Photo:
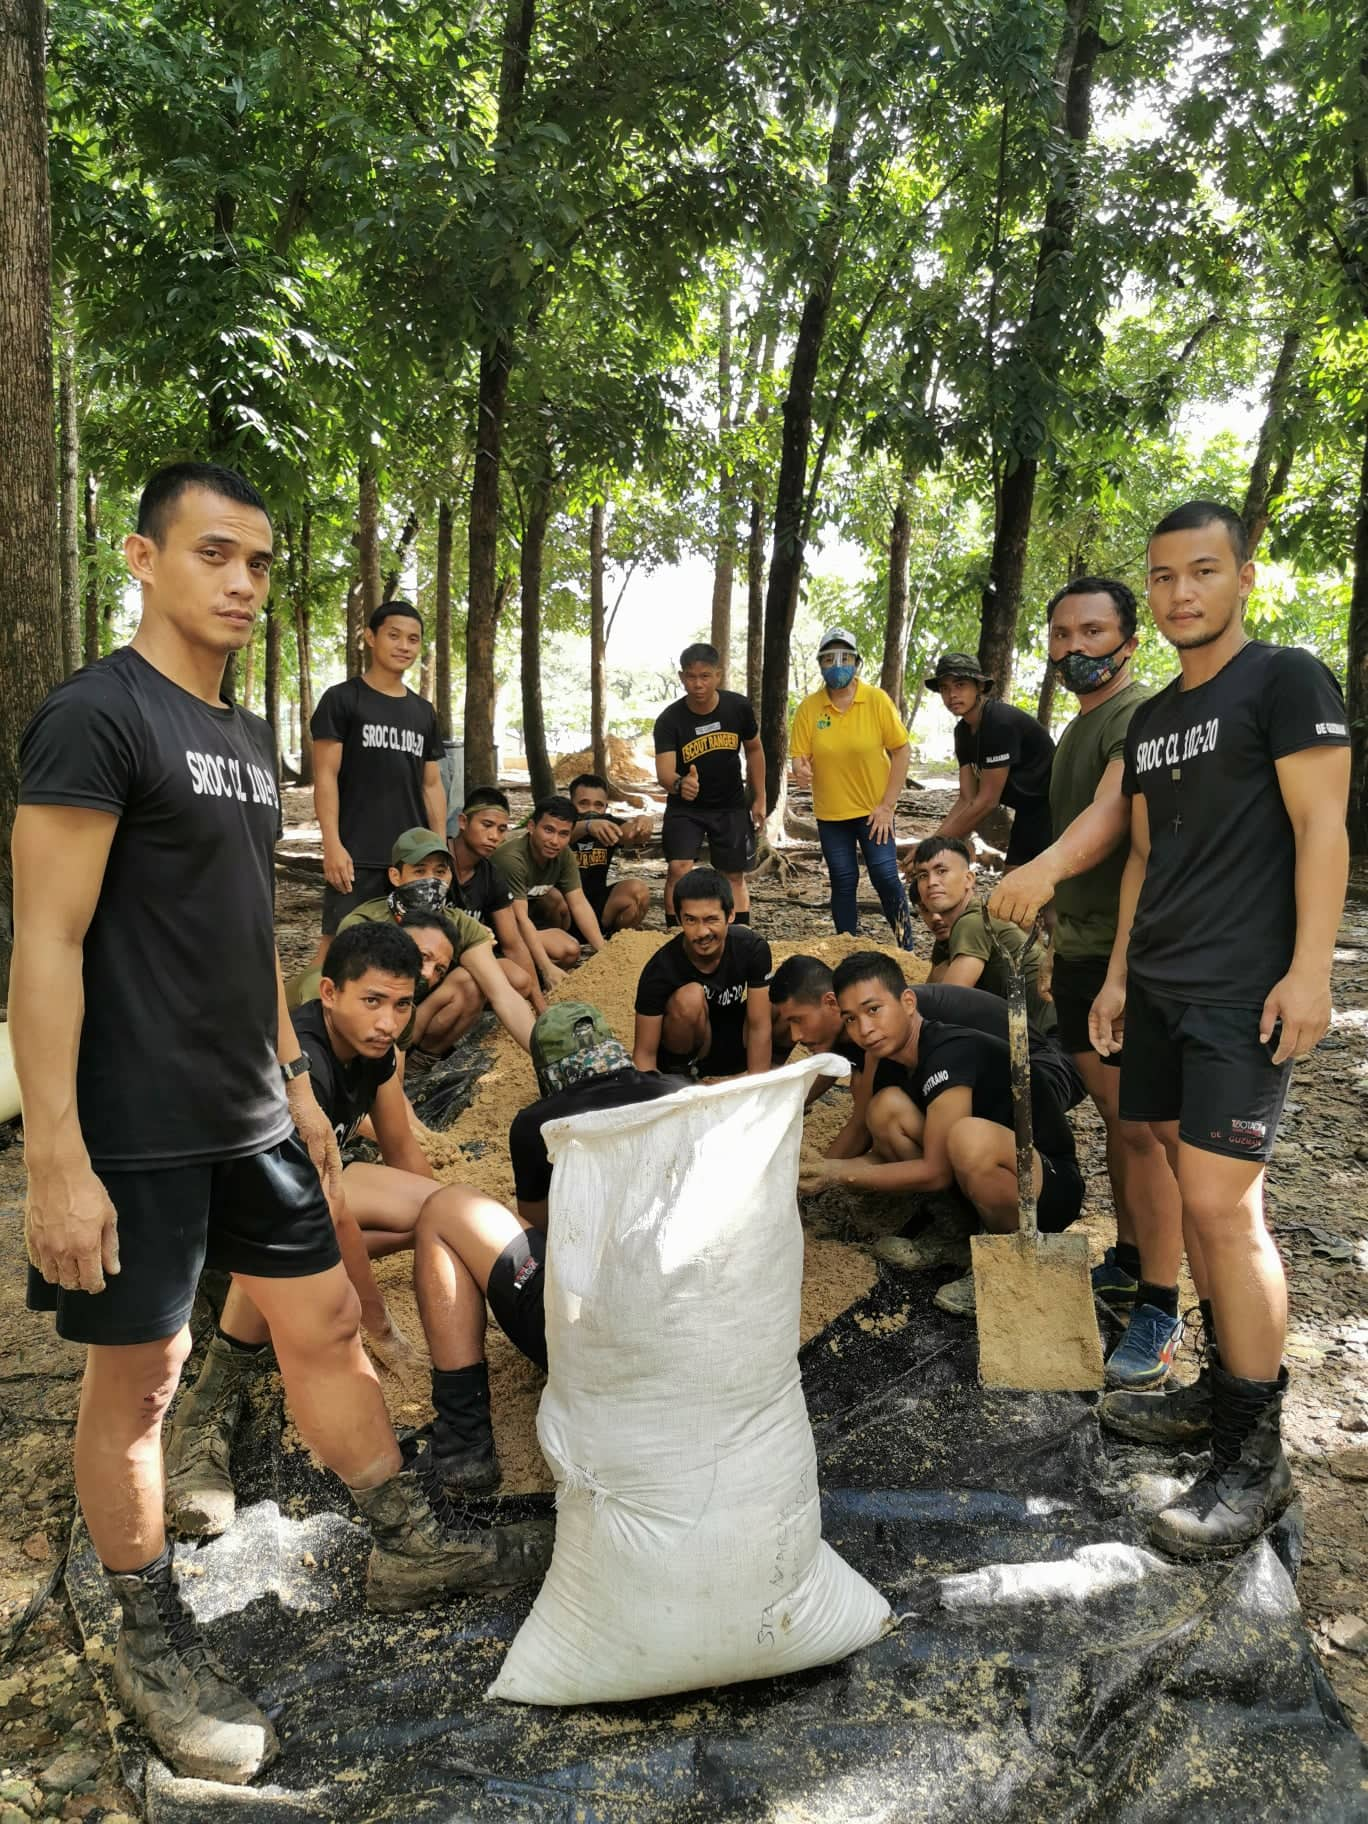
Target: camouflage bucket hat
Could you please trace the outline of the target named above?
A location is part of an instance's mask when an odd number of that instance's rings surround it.
[[[553,1093],[593,1077],[611,1074],[630,1067],[630,1057],[599,1010],[585,1003],[567,1002],[552,1006],[536,1020],[529,1049],[543,1094]]]

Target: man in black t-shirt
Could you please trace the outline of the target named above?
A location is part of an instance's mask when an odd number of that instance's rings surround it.
[[[76,1487],[91,1539],[123,1611],[112,1671],[121,1702],[179,1774],[238,1783],[251,1779],[278,1749],[270,1720],[216,1671],[174,1586],[164,1526],[161,1423],[190,1347],[188,1321],[205,1261],[231,1272],[268,1322],[300,1434],[350,1489],[373,1530],[367,1600],[384,1609],[420,1606],[458,1588],[536,1573],[546,1561],[545,1533],[458,1534],[435,1516],[420,1477],[405,1468],[360,1331],[326,1199],[340,1188],[336,1140],[307,1083],[307,1064],[285,1008],[273,930],[273,863],[279,816],[274,754],[267,725],[222,698],[225,659],[248,644],[269,586],[273,529],[260,496],[241,476],[213,464],[177,463],[150,479],[124,552],[143,599],[133,644],[74,674],[49,694],[20,741],[20,805],[13,832],[15,938],[8,1013],[26,1123],[31,1304],[56,1311],[60,1334],[88,1345],[76,1455]]]
[[[989,1232],[1009,1233],[1019,1225],[1009,1044],[987,1034],[926,1019],[895,961],[878,953],[863,953],[842,962],[834,976],[836,997],[848,1030],[873,1061],[875,1070],[868,1120],[876,1145],[871,1158],[825,1161],[800,1181],[800,1188],[814,1191],[835,1183],[873,1192],[937,1192],[957,1185]],[[1031,1052],[1033,1163],[1039,1229],[1052,1233],[1067,1227],[1080,1213],[1084,1190],[1067,1113],[1074,1087],[1067,1062],[1052,1044],[1041,1044]],[[973,1279],[971,1274],[939,1289],[936,1304],[959,1315],[973,1311]]]
[[[773,963],[769,946],[759,935],[735,924],[729,880],[714,870],[699,868],[685,875],[675,887],[681,932],[654,954],[641,973],[636,994],[633,1060],[637,1068],[719,1077],[761,1073],[771,1068],[772,1038],[768,985]]]
[[[363,633],[369,657],[365,673],[325,690],[311,718],[315,771],[314,804],[323,839],[325,883],[321,942],[316,962],[348,911],[385,891],[390,848],[402,831],[425,825],[445,841],[446,801],[438,770],[443,748],[434,707],[403,684],[403,675],[421,655],[424,623],[415,606],[397,598],[379,605]]]
[[[954,733],[956,758],[959,768],[959,791],[956,803],[934,835],[967,838],[979,829],[1000,803],[1015,812],[1004,864],[1008,870],[1034,857],[1050,844],[1049,784],[1055,745],[1049,733],[1034,717],[991,696],[993,681],[968,654],[949,653],[940,655],[933,675],[925,680],[926,689],[938,691],[947,710],[958,719]]]
[[[578,866],[581,887],[597,919],[600,930],[606,938],[619,929],[635,929],[644,924],[650,905],[650,889],[644,879],[623,877],[608,883],[613,861],[620,848],[641,846],[650,839],[653,827],[650,816],[622,819],[608,814],[609,790],[607,781],[598,774],[584,773],[571,780],[567,793],[577,816],[569,846]]]
[[[1105,1396],[1103,1419],[1125,1435],[1187,1441],[1210,1425],[1213,1454],[1208,1472],[1153,1521],[1150,1538],[1181,1559],[1228,1554],[1251,1542],[1289,1504],[1294,1488],[1280,1439],[1287,1290],[1281,1261],[1263,1217],[1263,1180],[1286,1095],[1292,1061],[1316,1046],[1331,1021],[1330,971],[1346,885],[1349,734],[1343,700],[1334,676],[1310,653],[1247,639],[1242,618],[1255,575],[1240,516],[1215,502],[1193,501],[1167,515],[1149,540],[1148,596],[1157,629],[1178,651],[1182,675],[1136,711],[1127,729],[1122,790],[1131,803],[1131,837],[1108,976],[1092,1007],[1089,1036],[1102,1056],[1121,1050],[1121,1119],[1147,1122],[1170,1156],[1182,1200],[1185,1241],[1207,1331],[1210,1366],[1193,1389]]]
[[[729,880],[738,923],[748,924],[750,905],[744,872],[754,864],[756,831],[763,825],[765,810],[764,755],[754,711],[746,697],[721,689],[722,667],[716,648],[699,642],[681,652],[679,677],[686,693],[657,717],[654,734],[657,779],[668,797],[662,827],[662,844],[667,863],[665,906],[667,928],[679,923],[673,892],[678,881],[694,866],[706,839],[711,866]],[[744,751],[746,779],[743,785],[741,757]]]
[[[496,787],[478,787],[470,792],[458,817],[456,834],[447,839],[453,870],[449,893],[450,902],[485,924],[494,934],[498,959],[511,984],[531,1005],[535,1014],[545,1011],[546,1003],[534,961],[519,929],[511,891],[491,858],[508,836],[511,809],[506,795]]]
[[[422,958],[414,938],[394,924],[362,923],[340,933],[328,947],[319,997],[291,1015],[317,1099],[341,1148],[369,1117],[385,1164],[354,1163],[345,1169],[331,1210],[342,1259],[360,1303],[362,1323],[374,1354],[391,1369],[414,1359],[411,1345],[393,1322],[374,1278],[370,1260],[410,1246],[421,1207],[435,1187],[432,1170],[411,1132],[394,1047],[412,1016]],[[166,1514],[183,1536],[212,1537],[224,1533],[235,1519],[235,1493],[230,1470],[232,1446],[250,1378],[268,1359],[269,1324],[238,1281],[232,1282],[198,1379],[179,1402],[165,1445]]]
[[[546,1122],[589,1111],[657,1099],[687,1085],[635,1069],[601,1013],[584,1003],[559,1003],[538,1019],[530,1046],[543,1098],[514,1117],[509,1140],[518,1214],[469,1187],[451,1185],[437,1192],[424,1207],[416,1239],[415,1278],[420,1313],[433,1362],[431,1452],[438,1473],[449,1488],[463,1492],[497,1483],[499,1474],[489,1416],[489,1387],[484,1345],[486,1303],[515,1347],[544,1370],[547,1365],[543,1295],[551,1167],[541,1130]]]

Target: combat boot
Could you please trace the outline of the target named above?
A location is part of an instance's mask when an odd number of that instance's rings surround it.
[[[216,1537],[231,1527],[235,1514],[235,1493],[231,1475],[231,1450],[246,1391],[253,1378],[273,1357],[268,1346],[253,1348],[237,1345],[216,1332],[208,1347],[197,1381],[183,1394],[172,1419],[164,1446],[166,1523],[184,1537]]]
[[[1232,1555],[1254,1541],[1287,1508],[1295,1492],[1291,1472],[1281,1446],[1280,1417],[1288,1376],[1284,1367],[1274,1383],[1244,1380],[1215,1365],[1212,1370],[1212,1445],[1210,1467],[1179,1499],[1155,1517],[1148,1532],[1152,1545],[1180,1560]]]
[[[549,1566],[554,1538],[554,1522],[551,1518],[477,1530],[460,1525],[430,1470],[425,1475],[420,1465],[406,1468],[375,1487],[349,1491],[371,1528],[373,1543],[367,1570],[367,1602],[381,1612],[394,1613],[420,1608],[463,1591],[504,1589],[540,1578]]]
[[[1182,1448],[1206,1445],[1211,1433],[1212,1368],[1220,1363],[1209,1301],[1200,1301],[1201,1341],[1198,1348],[1199,1371],[1195,1382],[1159,1391],[1118,1391],[1105,1393],[1099,1405],[1099,1419],[1106,1430],[1129,1440]]]
[[[123,1618],[113,1661],[113,1680],[122,1707],[135,1718],[174,1772],[184,1777],[243,1785],[275,1758],[280,1748],[269,1718],[227,1679],[223,1668],[206,1647],[173,1582],[169,1545],[152,1565],[137,1573],[106,1573],[120,1603]]]
[[[873,1243],[872,1251],[877,1258],[902,1271],[917,1272],[948,1266],[967,1268],[971,1261],[970,1235],[978,1225],[976,1212],[964,1217],[959,1212],[940,1209],[933,1214],[930,1221],[915,1228],[910,1224],[901,1232],[885,1235]]]
[[[451,1371],[432,1369],[432,1394],[435,1416],[429,1437],[429,1452],[433,1470],[445,1489],[452,1494],[488,1493],[498,1487],[501,1474],[496,1454],[490,1415],[490,1401],[487,1363],[483,1362]]]

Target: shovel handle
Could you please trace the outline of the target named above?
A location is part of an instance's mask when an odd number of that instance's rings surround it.
[[[1015,957],[996,939],[986,902],[981,903],[981,911],[990,947],[998,952],[1006,968],[1008,987],[1008,1028],[1018,1187],[1019,1225],[1021,1234],[1033,1237],[1037,1232],[1037,1216],[1032,1167],[1033,1137],[1031,1109],[1031,1073],[1024,965],[1027,951],[1039,932],[1038,919]]]

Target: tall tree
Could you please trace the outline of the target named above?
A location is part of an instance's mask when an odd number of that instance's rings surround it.
[[[880,686],[892,699],[902,713],[905,707],[904,692],[904,671],[907,639],[908,571],[911,537],[911,528],[907,488],[905,481],[899,492],[892,512],[889,536],[887,615],[880,681]]]
[[[68,675],[82,664],[80,446],[75,337],[68,314],[64,313],[58,329],[58,405],[60,453],[59,530],[59,589],[63,668]]]
[[[435,702],[440,732],[445,740],[452,736],[451,647],[451,580],[453,529],[452,509],[449,499],[439,501],[434,574],[434,591],[433,636],[435,647]]]
[[[287,584],[292,602],[296,648],[299,721],[299,784],[311,787],[314,777],[313,740],[310,726],[314,707],[311,638],[311,618],[313,508],[306,503],[297,523],[287,521]]]
[[[715,550],[710,639],[721,658],[724,684],[729,682],[732,596],[736,553],[736,509],[733,467],[729,445],[732,422],[732,294],[729,284],[723,283],[719,296],[717,388],[718,392],[718,531]]]
[[[0,501],[4,502],[0,545],[0,727],[5,731],[0,746],[0,999],[7,997],[13,930],[9,835],[18,801],[17,736],[62,673],[62,638],[58,613],[57,506],[53,423],[50,239],[45,78],[45,9],[40,0],[0,0]]]
[[[591,506],[590,529],[590,626],[591,743],[594,770],[606,778],[608,770],[606,718],[606,644],[604,578],[604,502],[597,499]]]
[[[550,795],[554,788],[553,771],[547,747],[541,676],[543,568],[552,492],[552,452],[544,441],[536,453],[535,467],[529,483],[525,526],[520,552],[521,623],[521,689],[524,745],[533,800]]]
[[[83,662],[93,664],[101,655],[101,595],[99,553],[99,485],[97,475],[88,470],[85,476],[83,495],[83,546],[84,594]]]
[[[1284,331],[1275,368],[1267,392],[1264,412],[1241,513],[1246,529],[1250,556],[1256,554],[1268,525],[1271,507],[1286,486],[1296,446],[1291,421],[1295,373],[1304,340],[1300,323],[1293,323]]]
[[[371,616],[380,604],[382,587],[380,550],[378,477],[372,461],[363,460],[358,470],[358,509],[356,538],[359,570],[359,587],[348,599],[346,668],[348,676],[359,675],[364,668],[365,652],[362,634]]]

